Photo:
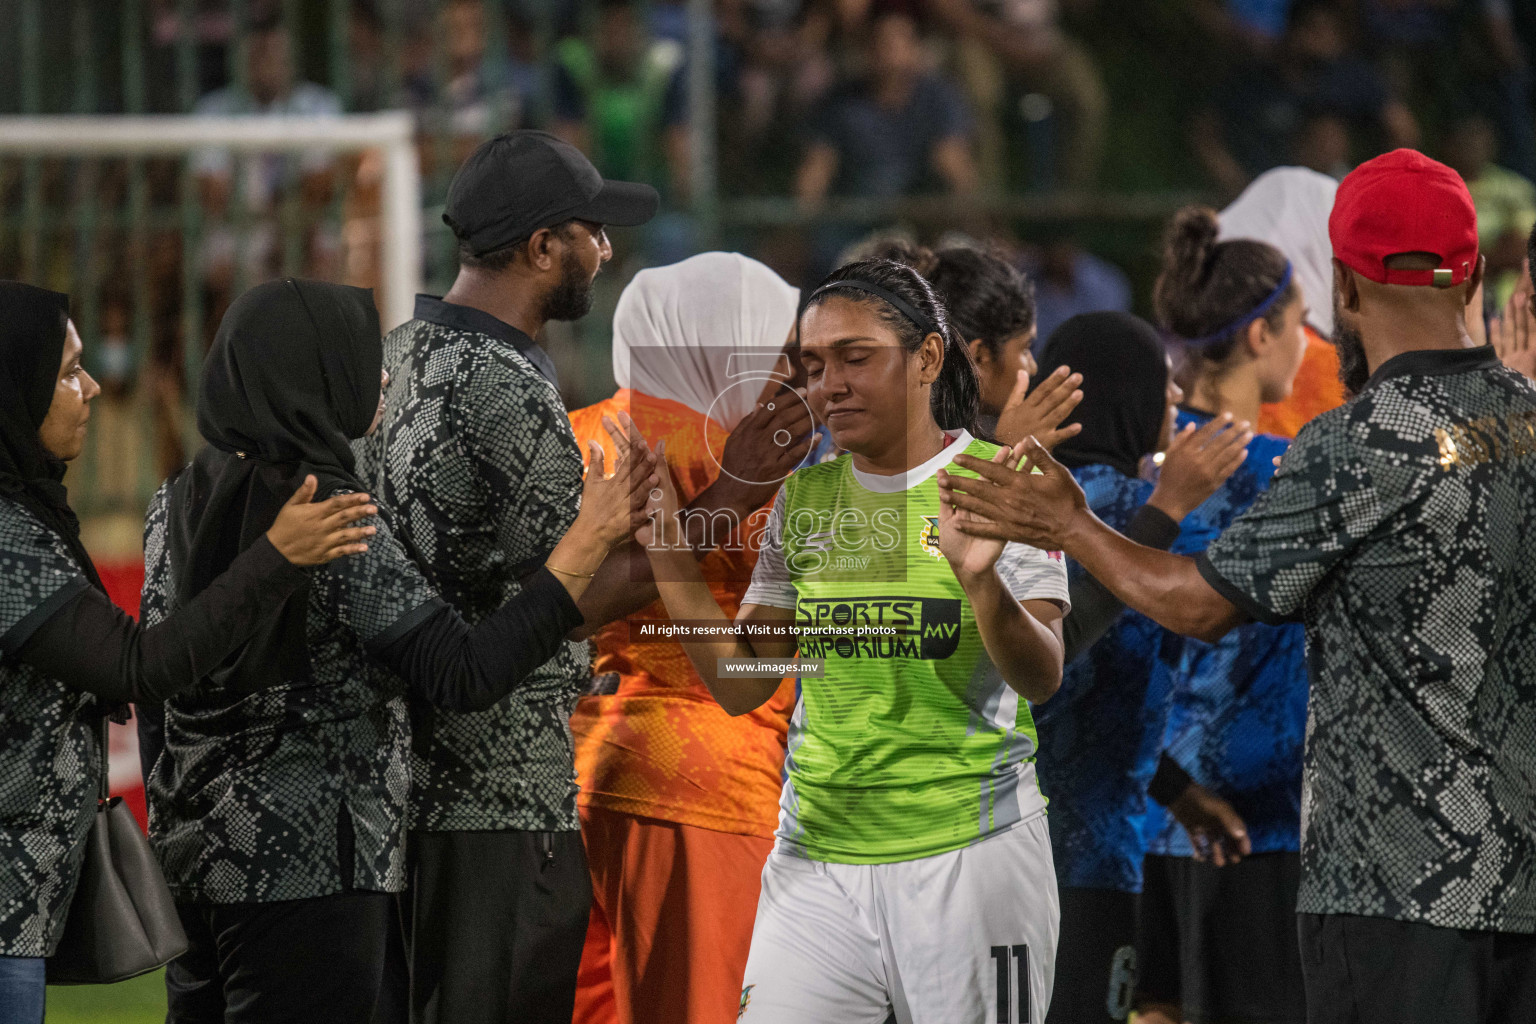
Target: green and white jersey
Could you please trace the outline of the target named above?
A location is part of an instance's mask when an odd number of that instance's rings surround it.
[[[825,675],[802,677],[801,697],[791,722],[778,833],[778,848],[812,859],[846,863],[884,863],[932,856],[972,844],[1042,813],[1046,805],[1035,778],[1036,731],[1028,705],[1006,684],[985,651],[970,604],[938,546],[939,497],[935,474],[961,452],[989,460],[999,447],[963,432],[932,460],[902,475],[870,475],[853,468],[851,455],[797,471],[782,485],[744,603],[795,609],[800,657],[824,659]],[[1068,609],[1067,577],[1061,555],[1009,542],[996,566],[1003,583],[1018,600],[1049,600]]]

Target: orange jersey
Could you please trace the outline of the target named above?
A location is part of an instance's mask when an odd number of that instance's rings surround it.
[[[1339,377],[1340,363],[1335,347],[1323,338],[1309,325],[1305,325],[1306,349],[1289,398],[1282,402],[1262,405],[1258,432],[1294,438],[1302,426],[1318,415],[1344,403],[1343,387]]]
[[[771,838],[775,829],[788,722],[795,700],[794,682],[787,681],[769,702],[747,715],[732,717],[716,704],[678,643],[631,642],[631,632],[648,622],[667,621],[667,613],[659,600],[624,619],[607,625],[596,636],[595,675],[617,674],[617,693],[582,697],[572,717],[580,804],[718,831]],[[681,404],[623,389],[607,400],[570,413],[571,424],[585,456],[589,438],[602,442],[610,466],[614,451],[601,419],[627,410],[652,446],[664,438],[680,501],[686,504],[712,483],[721,471],[706,447],[703,415]],[[756,541],[767,518],[766,509],[700,562],[702,574],[727,617],[734,618],[756,562]],[[710,439],[724,438],[725,430],[711,421]]]

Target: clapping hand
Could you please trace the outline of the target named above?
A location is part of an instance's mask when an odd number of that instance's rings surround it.
[[[974,513],[956,508],[952,502],[944,500],[942,490],[938,527],[940,550],[958,577],[977,576],[990,570],[1003,552],[1004,540],[979,537],[960,529],[960,523],[974,521],[976,517]],[[1011,448],[1003,447],[994,454],[991,463],[1014,471],[1020,458]],[[947,477],[949,471],[941,469],[940,473]]]
[[[979,478],[959,477],[941,470],[937,476],[941,500],[973,514],[955,522],[956,529],[976,537],[1019,542],[1044,550],[1061,550],[1066,546],[1064,540],[1081,516],[1091,516],[1084,492],[1064,466],[1054,460],[1036,438],[1030,436],[1014,447],[1013,453],[1024,458],[1019,471],[962,454],[957,456],[954,464],[977,473]]]
[[[680,546],[687,547],[678,519],[680,501],[665,456],[665,439],[658,446],[658,483],[649,493],[644,518],[635,535],[636,542],[655,553],[674,550]]]
[[[603,546],[603,552],[634,534],[645,520],[645,509],[649,493],[658,483],[657,458],[627,413],[620,410],[618,423],[607,416],[603,416],[603,425],[614,445],[616,453],[611,474],[606,472],[604,448],[595,440],[589,440],[590,460],[584,482],[580,513],[572,529],[589,528]]]
[[[783,480],[797,468],[809,451],[814,423],[802,391],[790,388],[779,380],[770,380],[751,411],[731,431],[721,451],[721,483],[746,489],[741,501],[742,507],[755,508],[771,498]]]
[[[1015,387],[999,416],[996,428],[997,438],[1005,444],[1013,445],[1032,435],[1049,451],[1060,442],[1081,432],[1082,424],[1059,425],[1072,413],[1084,397],[1079,387],[1083,379],[1081,374],[1071,372],[1069,367],[1062,365],[1041,381],[1032,391],[1028,390],[1029,374],[1019,370]]]
[[[1247,421],[1234,425],[1231,414],[1223,414],[1197,429],[1189,423],[1176,435],[1166,450],[1157,481],[1149,502],[1177,522],[1181,520],[1211,496],[1244,463],[1248,443],[1253,439],[1253,433]]]
[[[1499,358],[1507,367],[1532,379],[1536,379],[1536,315],[1531,311],[1531,288],[1527,264],[1520,287],[1516,288],[1499,316],[1494,317],[1488,324],[1489,340]]]

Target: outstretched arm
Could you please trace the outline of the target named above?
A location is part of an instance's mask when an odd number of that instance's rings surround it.
[[[1099,641],[1118,620],[1126,605],[1094,577],[1084,573],[1070,584],[1069,593],[1072,613],[1063,620],[1064,662],[1069,664]],[[1168,550],[1179,536],[1179,523],[1149,503],[1139,509],[1126,527],[1126,536],[1137,543],[1159,550]]]
[[[523,590],[472,629],[451,606],[439,600],[430,602],[408,620],[414,624],[397,636],[394,629],[371,639],[373,652],[408,683],[412,696],[454,711],[482,711],[499,702],[535,669],[555,655],[570,631],[583,623],[580,602],[592,579],[587,569],[600,563],[615,543],[634,534],[643,521],[648,495],[659,482],[654,458],[642,443],[623,448],[611,476],[605,474],[605,451],[594,440],[590,466],[584,479],[580,513],[543,566],[523,581]],[[400,571],[418,575],[413,565],[405,564]]]
[[[1147,504],[1138,510],[1125,529],[1125,536],[1140,545],[1165,551],[1172,547],[1179,534],[1179,522],[1219,489],[1244,460],[1246,447],[1253,435],[1246,422],[1230,427],[1230,416],[1216,418],[1198,429],[1190,423],[1169,443],[1157,482]],[[1068,663],[1098,640],[1115,621],[1125,606],[1106,586],[1089,574],[1073,583],[1070,594],[1073,612],[1063,624]]]
[[[284,506],[270,530],[233,559],[227,569],[192,600],[172,614],[150,625],[141,624],[113,605],[104,593],[81,583],[78,592],[31,632],[13,653],[18,659],[65,685],[116,702],[157,703],[195,686],[253,634],[309,577],[303,568],[364,552],[374,529],[360,522],[375,511],[366,494],[343,494],[315,503],[316,478],[310,475]]]
[[[744,603],[734,624],[763,626],[763,632],[730,632],[731,623],[710,592],[677,517],[678,501],[675,487],[663,461],[660,471],[660,498],[653,502],[651,522],[640,530],[639,537],[651,561],[656,585],[671,620],[699,631],[692,636],[677,639],[712,695],[724,710],[733,715],[745,714],[767,702],[779,688],[783,676],[725,677],[719,671],[720,658],[754,658],[791,659],[797,646],[789,634],[794,620],[792,609]]]
[[[1202,578],[1195,560],[1138,545],[1109,528],[1091,512],[1081,489],[1069,473],[1031,437],[1022,443],[1027,465],[1019,472],[961,454],[955,464],[977,472],[979,479],[959,477],[940,470],[938,481],[943,500],[973,515],[958,528],[976,537],[1016,541],[1049,550],[1062,550],[1113,592],[1121,601],[1174,632],[1211,642],[1246,620],[1246,616]]]

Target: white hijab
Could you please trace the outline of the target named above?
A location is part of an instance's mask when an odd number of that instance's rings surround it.
[[[1327,176],[1302,167],[1278,167],[1259,175],[1219,217],[1221,241],[1245,237],[1273,245],[1293,264],[1295,279],[1300,283],[1308,309],[1308,322],[1326,338],[1332,336],[1333,324],[1331,244],[1327,230],[1338,182]]]
[[[753,409],[755,401],[776,369],[798,307],[799,292],[764,264],[736,253],[708,252],[665,267],[640,270],[619,297],[613,324],[613,367],[616,384],[655,397],[676,401],[716,420],[729,432]]]

